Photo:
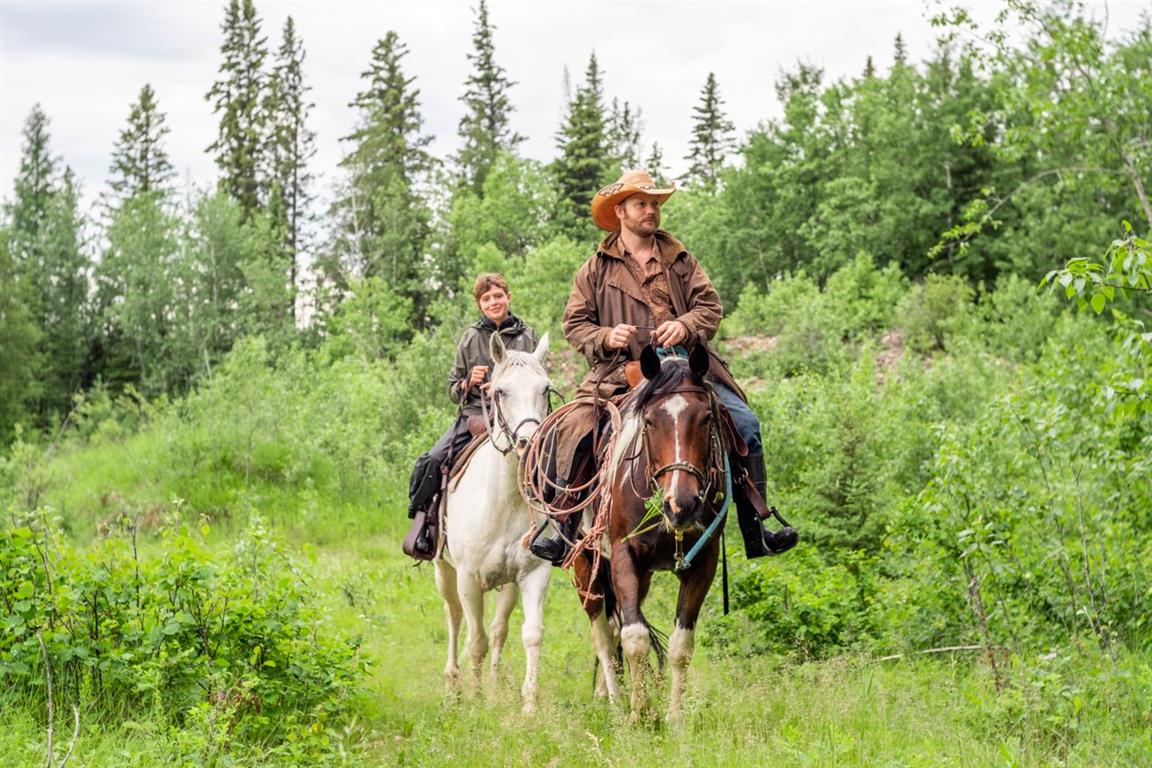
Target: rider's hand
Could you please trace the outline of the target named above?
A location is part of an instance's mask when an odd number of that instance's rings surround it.
[[[480,365],[472,367],[469,378],[465,381],[462,387],[462,392],[466,393],[473,387],[482,383],[489,372],[489,366]]]
[[[688,332],[687,328],[683,322],[678,320],[671,320],[663,322],[654,332],[653,337],[654,341],[661,347],[672,347],[685,341],[688,337]]]
[[[610,330],[605,340],[605,347],[610,350],[619,350],[627,347],[637,330],[635,326],[628,324],[619,324]]]

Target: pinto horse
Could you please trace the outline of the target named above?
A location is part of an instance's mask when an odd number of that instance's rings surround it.
[[[457,648],[462,616],[468,627],[467,654],[477,681],[490,643],[484,629],[484,593],[502,586],[491,627],[491,676],[497,678],[501,652],[508,633],[508,619],[520,596],[524,614],[522,637],[527,664],[521,693],[525,713],[534,711],[538,694],[538,670],[543,627],[543,607],[550,576],[550,564],[531,555],[521,543],[531,527],[530,512],[520,492],[517,476],[518,458],[549,410],[550,382],[542,363],[548,348],[549,336],[544,334],[533,353],[507,350],[497,332],[490,339],[490,355],[494,363],[491,373],[489,435],[447,490],[445,545],[435,562],[436,584],[445,603],[448,633],[448,651],[445,676],[452,689],[459,681]]]
[[[655,571],[674,571],[680,582],[674,629],[666,652],[672,671],[670,717],[681,718],[686,675],[694,648],[694,632],[702,605],[715,575],[719,553],[719,530],[723,524],[729,495],[723,425],[719,404],[705,377],[709,358],[704,346],[697,346],[687,360],[669,356],[662,361],[651,347],[645,349],[640,360],[645,380],[622,409],[620,425],[610,453],[600,470],[606,492],[591,530],[603,529],[603,537],[588,546],[608,545],[607,568],[593,569],[590,551],[573,560],[577,585],[586,596],[585,609],[592,623],[593,641],[608,696],[615,700],[617,693],[613,655],[616,643],[609,616],[613,613],[632,682],[631,705],[634,718],[648,711],[647,677],[650,673],[648,655],[654,648],[660,658],[664,652],[662,638],[650,625],[641,610]]]

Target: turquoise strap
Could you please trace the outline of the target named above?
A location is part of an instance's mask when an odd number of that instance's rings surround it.
[[[715,518],[702,535],[685,556],[680,564],[674,569],[678,572],[686,570],[691,567],[693,559],[715,534],[724,521],[732,494],[732,488],[729,458],[726,452],[724,458],[725,482],[725,500],[720,510]]]

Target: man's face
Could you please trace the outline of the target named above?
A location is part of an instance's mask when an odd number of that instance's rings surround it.
[[[615,206],[615,211],[622,227],[638,237],[648,237],[654,234],[660,226],[660,204],[655,196],[644,193],[638,193],[627,198]]]
[[[478,298],[478,304],[484,316],[497,325],[503,322],[508,317],[510,297],[501,287],[492,286]]]

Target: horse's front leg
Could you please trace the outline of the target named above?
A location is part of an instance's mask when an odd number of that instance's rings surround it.
[[[457,656],[459,633],[463,611],[457,588],[457,575],[453,566],[442,558],[436,560],[434,565],[436,584],[444,602],[445,614],[447,625],[447,660],[444,672],[445,681],[450,690],[455,690],[459,681],[459,669]]]
[[[675,628],[670,639],[668,656],[672,674],[669,719],[678,722],[683,719],[683,697],[686,685],[687,672],[694,650],[694,631],[702,606],[715,574],[717,563],[718,548],[714,542],[705,551],[705,556],[696,562],[692,568],[679,574],[680,584],[676,614]]]
[[[543,623],[544,603],[550,577],[551,567],[546,565],[537,568],[523,577],[520,583],[521,587],[523,612],[522,639],[525,652],[525,676],[522,688],[523,713],[531,714],[535,711],[538,700],[538,675],[543,632]]]
[[[652,646],[651,630],[641,611],[641,603],[651,579],[651,572],[639,573],[630,550],[627,546],[616,546],[612,553],[612,578],[618,601],[621,618],[620,637],[624,655],[628,665],[632,684],[631,701],[632,717],[637,719],[649,710],[648,690],[650,671],[648,656]]]
[[[509,618],[515,606],[520,594],[518,585],[514,583],[504,584],[500,589],[496,604],[495,613],[490,627],[491,645],[490,674],[493,685],[497,685],[502,652],[509,630]]]
[[[488,641],[484,624],[484,591],[478,580],[458,569],[457,574],[457,588],[463,608],[468,634],[466,649],[474,679],[478,682],[484,658],[488,650]]]

